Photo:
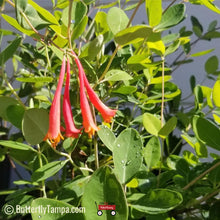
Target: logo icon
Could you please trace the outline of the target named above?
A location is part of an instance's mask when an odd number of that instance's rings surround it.
[[[100,216],[103,214],[103,210],[109,210],[111,215],[114,216],[116,215],[116,205],[114,204],[110,204],[106,203],[97,205],[96,201],[95,203],[97,208],[97,215]]]

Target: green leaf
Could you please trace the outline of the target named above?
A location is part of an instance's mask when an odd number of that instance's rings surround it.
[[[72,39],[76,39],[81,35],[82,35],[87,25],[88,21],[88,17],[86,15],[79,24],[73,28],[73,30]]]
[[[139,43],[137,42],[143,41],[148,37],[149,37],[152,32],[152,28],[148,26],[144,25],[137,25],[125,29],[121,31],[116,34],[114,40],[115,38],[116,43],[123,46],[130,44]]]
[[[193,130],[195,133],[197,138],[205,144],[217,150],[220,150],[220,131],[218,127],[217,127],[211,122],[201,117],[195,116],[193,119]]]
[[[172,6],[168,8],[168,9],[162,16],[161,21],[155,28],[155,30],[160,31],[166,30],[167,29],[178,24],[183,20],[185,12],[185,5],[183,4],[176,4]]]
[[[100,128],[97,133],[99,137],[105,146],[111,151],[113,150],[113,146],[116,139],[114,133],[106,126],[102,125],[98,127]]]
[[[48,163],[45,165],[41,167],[36,170],[35,171],[32,175],[31,180],[34,182],[39,182],[48,178],[55,175],[59,170],[61,170],[68,161],[66,160],[64,161],[55,161]]]
[[[44,26],[49,24],[49,23],[41,18],[34,7],[32,5],[28,4],[27,5],[27,0],[15,0],[16,17],[19,24],[25,29],[30,30],[32,29],[30,25],[27,21],[24,16],[25,15],[33,27],[37,29],[42,29]]]
[[[172,43],[174,44],[169,45],[167,49],[166,50],[164,55],[166,56],[173,53],[179,48],[180,44],[180,40],[177,40]]]
[[[74,217],[74,220],[84,220],[85,218],[83,214],[86,211],[81,208],[75,207],[67,203],[53,199],[45,198],[38,198],[34,200],[33,200],[31,204],[31,210],[36,210],[33,212],[31,212],[31,216],[33,220],[40,220],[38,219],[45,220],[59,219],[66,220],[72,220]],[[39,209],[40,206],[43,209]],[[44,210],[45,212],[41,211]]]
[[[219,14],[220,14],[220,9],[214,4],[209,0],[200,0],[203,5],[204,5],[211,10]]]
[[[120,31],[126,28],[129,21],[129,19],[123,10],[119,8],[115,7],[113,7],[108,11],[107,18],[107,22],[110,29],[114,35]]]
[[[203,93],[201,87],[202,86],[197,85],[194,89],[194,92],[196,100],[197,103],[199,108],[201,108],[203,103]]]
[[[32,30],[27,30],[20,25],[17,21],[17,20],[5,14],[2,14],[2,16],[5,20],[7,22],[16,29],[23,33],[24,34],[25,34],[34,38],[39,39],[39,36]]]
[[[57,195],[57,199],[65,202],[69,202],[74,201],[72,202],[77,202],[79,198],[83,195],[85,187],[88,182],[90,178],[90,176],[82,177],[80,176],[76,176],[78,177],[74,177],[74,179],[70,181],[66,182],[65,183],[63,186],[58,189]]]
[[[156,77],[152,78],[149,80],[149,84],[161,84],[163,80],[164,80],[164,82],[170,81],[172,78],[172,76],[170,75],[166,75],[165,74],[164,79],[163,79],[162,75],[161,77]]]
[[[131,94],[137,91],[137,87],[133,86],[120,86],[119,88],[112,90],[112,93],[116,93],[120,94],[127,95]]]
[[[191,16],[191,21],[193,26],[193,30],[195,34],[199,37],[201,37],[203,32],[203,28],[201,24],[197,18],[193,16]]]
[[[11,141],[0,141],[0,145],[4,146],[5,147],[10,149],[9,151],[9,155],[13,158],[17,159],[19,161],[32,161],[36,154],[37,153],[35,149],[30,146],[23,144],[19,142]]]
[[[160,23],[162,15],[162,0],[147,0],[146,3],[146,9],[148,17],[149,25],[153,27],[154,26],[158,25]]]
[[[178,160],[176,164],[176,169],[179,174],[185,178],[186,181],[188,178],[189,173],[190,171],[189,166],[186,160],[182,158]]]
[[[132,203],[132,207],[142,212],[144,212],[150,214],[156,214],[165,213],[173,209],[182,203],[183,199],[181,194],[178,192],[172,190],[166,189],[154,189],[142,197],[133,204]]]
[[[208,40],[218,38],[220,38],[220,32],[214,31],[210,31],[212,32],[207,32],[207,33],[203,35],[202,39]]]
[[[79,140],[78,138],[74,138],[70,137],[71,138],[67,138],[64,140],[62,145],[65,151],[69,153],[72,153],[75,148],[76,147]]]
[[[198,52],[190,55],[192,57],[196,57],[205,55],[209,53],[210,53],[216,49],[213,49],[215,48],[203,51]]]
[[[33,6],[34,9],[37,10],[37,11],[44,19],[45,20],[51,23],[52,24],[59,25],[58,21],[57,20],[49,11],[35,3],[34,1],[30,0],[28,0],[28,5],[29,3],[32,7]]]
[[[17,77],[16,80],[22,82],[26,82],[35,83],[39,82],[44,83],[48,83],[53,81],[53,78],[51,77]]]
[[[170,118],[160,130],[159,132],[159,136],[161,136],[163,138],[169,137],[167,136],[175,129],[177,122],[177,118],[174,116]]]
[[[160,131],[161,127],[161,123],[159,119],[154,115],[149,113],[145,113],[143,116],[143,124],[148,133],[152,134],[153,135],[158,136],[158,132]]]
[[[11,97],[5,97],[1,96],[0,99],[0,107],[1,105],[0,112],[0,117],[7,121],[9,121],[8,117],[7,116],[7,110],[9,106],[18,105],[19,105],[18,101],[15,99]]]
[[[0,64],[1,66],[4,65],[7,60],[11,58],[18,48],[22,40],[22,38],[20,37],[18,37],[10,43],[0,54]]]
[[[187,162],[193,166],[197,165],[198,163],[198,158],[191,152],[187,150],[183,151],[183,157]]]
[[[109,27],[107,23],[107,14],[105,12],[101,11],[97,12],[97,13],[94,19],[95,19],[95,23],[96,35],[102,34],[103,35],[107,32],[109,31]]]
[[[220,80],[217,80],[214,85],[213,87],[212,96],[213,101],[216,107],[220,107],[220,95],[219,97],[220,93]]]
[[[161,147],[160,142],[158,137],[153,136],[148,142],[146,146],[143,150],[143,153],[144,159],[147,165],[148,171],[153,167],[157,165],[160,160],[161,156]]]
[[[22,125],[23,116],[25,111],[24,107],[20,105],[12,105],[8,107],[6,112],[8,120],[15,126],[20,129],[21,129]]]
[[[124,184],[130,181],[135,174],[137,173],[141,166],[142,162],[142,148],[143,146],[141,138],[139,134],[135,129],[129,128],[127,129],[126,129],[119,135],[114,144],[113,151],[113,159],[115,167],[115,172],[120,182]]]
[[[71,19],[74,24],[74,28],[75,27],[82,22],[83,18],[86,16],[87,10],[87,6],[81,1],[74,1],[72,4]],[[63,23],[66,27],[68,26],[69,10],[69,6],[65,8],[62,13],[62,18],[61,18]]]
[[[86,212],[85,214],[86,220],[96,220],[94,219],[107,220],[113,219],[117,220],[128,219],[128,209],[125,197],[124,192],[121,185],[112,171],[109,167],[101,167],[95,171],[87,185],[85,187],[84,193],[82,199],[82,207],[86,207]],[[98,205],[103,205],[101,204],[107,203],[110,205],[115,205],[116,216],[111,216],[111,210],[102,210],[103,214],[100,216],[97,215],[98,209]]]
[[[148,37],[147,42],[147,44],[149,48],[150,49],[154,51],[152,52],[154,52],[161,56],[162,55],[164,55],[165,51],[165,46],[162,40],[161,39],[161,33],[153,33]]]
[[[22,131],[25,138],[27,142],[33,145],[35,145],[41,143],[46,135],[49,127],[49,118],[48,113],[46,110],[42,109],[30,109],[26,111],[25,110],[22,126]]]
[[[117,69],[113,69],[109,71],[108,71],[103,81],[120,81],[129,80],[133,79],[127,72]]]
[[[82,51],[80,55],[80,58],[83,58],[87,60],[88,61],[92,61],[95,57],[96,59],[96,57],[101,50],[103,45],[103,41],[104,41],[103,35],[98,35],[97,37],[88,43],[86,44],[82,47]]]
[[[13,149],[15,149],[23,151],[31,151],[33,152],[31,153],[36,152],[35,149],[28,145],[18,142],[12,141],[8,141],[0,140],[0,145],[1,145],[8,148]]]
[[[198,157],[203,158],[207,158],[208,154],[207,148],[203,143],[199,142],[197,138],[196,137],[192,137],[185,133],[181,135],[181,136],[190,146],[194,148]]]
[[[208,74],[212,74],[216,72],[218,68],[219,63],[218,58],[218,57],[214,55],[215,56],[210,57],[206,62],[205,65],[205,69]]]

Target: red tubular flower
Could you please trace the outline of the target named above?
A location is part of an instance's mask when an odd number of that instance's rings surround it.
[[[52,147],[54,147],[55,149],[56,145],[60,142],[60,139],[64,139],[63,138],[60,132],[60,100],[63,82],[64,77],[65,73],[65,58],[64,56],[61,68],[60,73],[59,79],[57,87],[51,107],[49,115],[49,127],[48,132],[45,137],[44,140],[45,140],[49,139],[51,143]]]
[[[105,122],[110,123],[112,119],[115,115],[117,111],[118,110],[113,110],[108,107],[100,100],[98,96],[92,88],[89,83],[86,77],[86,75],[80,62],[78,58],[74,52],[73,53],[75,57],[75,60],[80,71],[79,75],[81,73],[83,77],[84,85],[86,87],[87,93],[89,97],[90,100],[95,107],[101,114]]]
[[[92,114],[86,94],[84,85],[83,70],[82,66],[79,60],[76,57],[75,61],[78,67],[79,71],[80,89],[80,103],[81,111],[83,119],[83,125],[86,133],[88,133],[90,139],[94,134],[96,130],[97,132],[98,130],[98,128],[94,121]]]
[[[98,96],[94,91],[90,85],[87,79],[84,71],[83,70],[84,83],[90,100],[95,107],[101,114],[105,122],[110,123],[112,119],[115,115],[117,111],[118,110],[113,110],[108,107],[100,100]]]
[[[81,133],[79,129],[76,128],[74,123],[72,114],[70,101],[69,94],[70,75],[70,66],[69,59],[67,59],[67,70],[66,81],[64,93],[63,104],[63,115],[66,128],[65,131],[65,136],[68,137],[78,138],[79,134]]]

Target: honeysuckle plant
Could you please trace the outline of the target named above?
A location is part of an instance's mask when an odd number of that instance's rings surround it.
[[[215,220],[220,219],[219,209],[220,179],[220,104],[219,53],[215,48],[204,50],[194,47],[200,42],[207,46],[214,38],[217,42],[220,37],[218,21],[213,21],[208,17],[210,23],[207,28],[194,16],[189,16],[187,7],[198,7],[198,14],[201,7],[220,15],[220,10],[215,1],[207,0],[170,1],[152,0],[123,1],[67,0],[50,0],[50,10],[46,9],[35,0],[4,0],[0,2],[1,12],[1,23],[10,25],[9,29],[0,29],[1,39],[0,68],[0,138],[1,206],[0,219],[65,219],[94,220],[99,219],[134,220]],[[205,57],[204,70],[205,79],[210,79],[209,87],[204,83],[199,85],[196,76],[192,75],[189,82],[183,82],[191,87],[190,96],[184,97],[180,88],[173,80],[178,76],[178,70],[190,63],[195,66],[194,72],[198,64],[194,59],[201,56]],[[138,11],[141,7],[145,9],[146,15],[141,23],[135,24],[133,18],[139,16]],[[58,212],[51,210],[42,214],[40,207],[57,207]],[[191,30],[185,27],[183,21],[188,19],[192,26]],[[12,181],[8,181],[10,172],[13,171]],[[70,212],[79,206],[78,213]],[[13,11],[13,15],[8,14],[7,8]]]

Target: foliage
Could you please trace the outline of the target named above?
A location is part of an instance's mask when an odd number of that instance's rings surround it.
[[[206,31],[196,16],[191,16],[192,30],[181,27],[181,22],[187,18],[186,4],[195,4],[198,10],[200,5],[219,14],[220,10],[212,0],[173,1],[166,9],[162,0],[121,1],[103,2],[92,0],[50,0],[53,7],[52,13],[45,9],[32,0],[2,0],[1,5],[1,17],[12,26],[11,30],[1,30],[1,42],[10,36],[10,40],[0,54],[1,71],[0,80],[0,158],[2,165],[9,160],[18,176],[12,188],[0,191],[0,195],[6,195],[0,219],[24,219],[28,217],[34,219],[72,219],[73,215],[77,219],[144,219],[151,220],[186,219],[200,219],[215,220],[219,219],[220,165],[220,98],[219,63],[218,56],[212,54],[214,48],[194,53],[192,46],[200,41],[204,43],[220,37],[217,21],[212,21]],[[196,84],[196,78],[192,76],[190,82],[192,92],[190,97],[184,98],[180,89],[172,80],[174,72],[181,66],[193,61],[194,57],[207,56],[204,68],[207,78],[213,80],[213,87]],[[66,122],[67,109],[62,109],[60,121],[56,124],[62,132],[58,139],[48,138],[48,131],[56,126],[51,123],[51,113],[62,89],[63,76],[68,90],[68,75],[64,76],[62,61],[67,58],[71,61],[70,93],[61,95],[61,103],[66,101],[70,95],[71,114]],[[131,24],[139,7],[145,7],[148,20],[141,24]],[[63,132],[69,121],[74,122],[77,130],[74,137]],[[112,110],[108,119],[97,105],[103,100]],[[8,212],[8,207],[16,210],[16,206],[36,208],[36,212],[25,211],[20,213]],[[115,216],[108,210],[97,210],[102,203],[115,205]],[[38,206],[60,208],[58,212],[42,213]],[[89,132],[84,118],[91,115],[94,125]],[[13,8],[15,17],[10,17],[4,9],[6,4]],[[77,207],[85,207],[85,212],[80,209],[74,214],[67,211]],[[20,166],[29,173],[25,177],[16,169]],[[98,110],[90,108],[87,97]],[[166,62],[168,57],[175,57],[172,62]],[[59,120],[60,108],[54,118]],[[127,17],[127,11],[131,11],[131,17]],[[8,69],[8,65],[13,67],[12,73]],[[186,104],[185,99],[190,100],[190,105]],[[186,143],[191,150],[185,150]]]

